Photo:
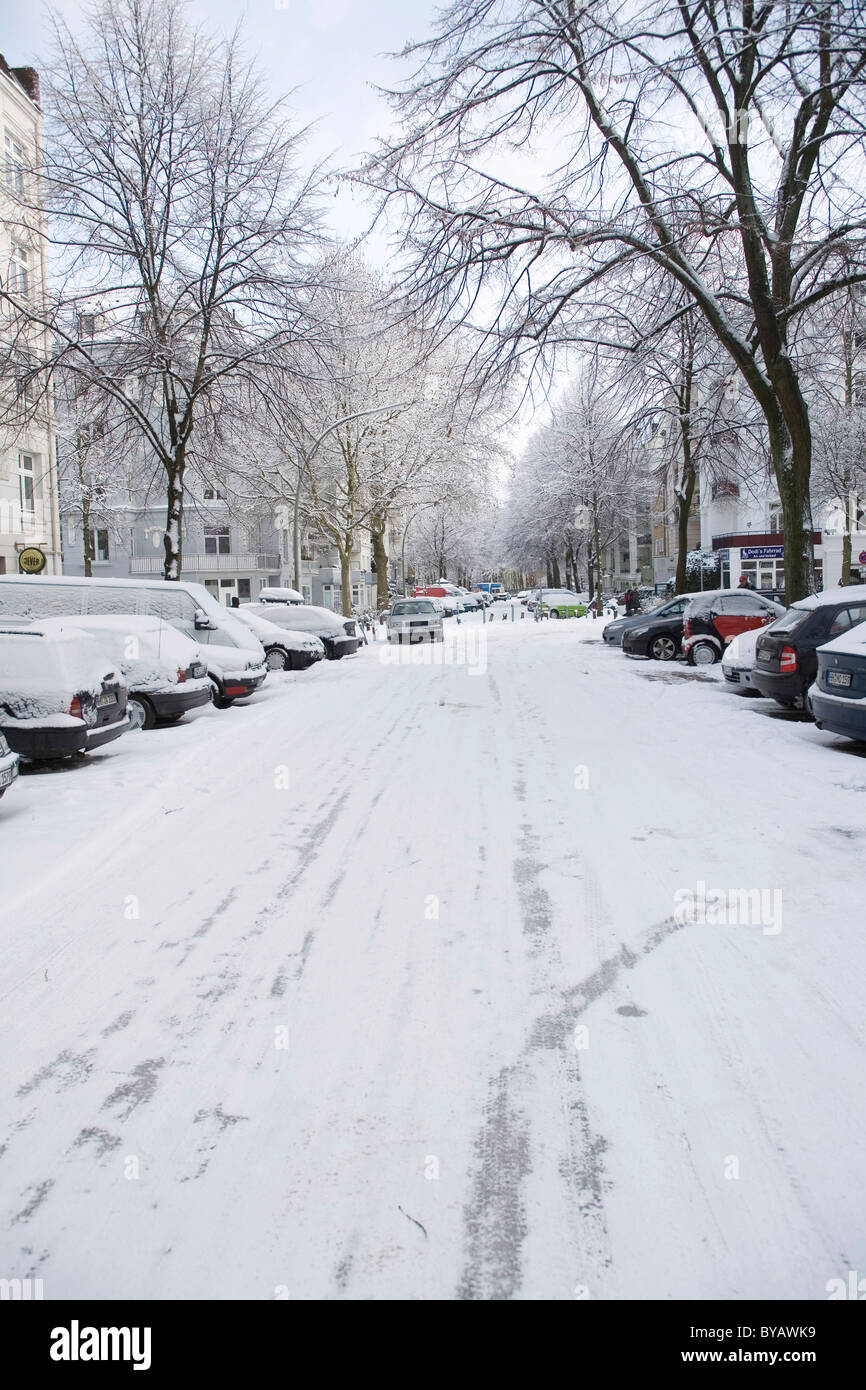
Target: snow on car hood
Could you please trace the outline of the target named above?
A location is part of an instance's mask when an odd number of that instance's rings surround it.
[[[758,638],[768,631],[768,626],[755,629],[749,629],[735,636],[727,646],[722,661],[723,666],[733,666],[749,667],[754,665],[756,655],[756,646]]]

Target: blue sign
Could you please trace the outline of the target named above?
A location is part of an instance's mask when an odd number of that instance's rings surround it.
[[[759,560],[762,559],[782,559],[784,556],[784,544],[772,545],[745,547],[741,548],[741,559]]]

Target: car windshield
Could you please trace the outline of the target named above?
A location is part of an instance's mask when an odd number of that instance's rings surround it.
[[[396,616],[411,614],[428,614],[435,613],[436,609],[433,603],[429,601],[407,602],[396,603],[392,609],[392,614]]]

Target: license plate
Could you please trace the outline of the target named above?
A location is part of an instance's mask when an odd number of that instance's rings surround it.
[[[759,662],[768,663],[772,660],[772,654],[769,652],[762,652],[757,653],[757,658]]]
[[[13,767],[0,773],[0,788],[4,788],[10,785],[16,777],[16,771]]]
[[[112,693],[104,692],[97,697],[97,707],[103,707],[115,703],[115,697]]]
[[[409,625],[412,627],[427,627],[428,625],[426,618],[425,620],[411,620]]]
[[[851,686],[852,676],[850,672],[838,671],[829,671],[827,679],[828,685],[847,688]]]

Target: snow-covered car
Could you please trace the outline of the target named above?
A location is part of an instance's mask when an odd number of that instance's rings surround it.
[[[259,590],[258,601],[268,603],[288,603],[300,605],[304,604],[304,598],[302,593],[296,589],[283,587],[266,587]]]
[[[175,722],[190,710],[211,703],[213,691],[206,664],[199,646],[162,619],[138,615],[95,615],[86,617],[74,616],[62,620],[63,626],[91,634],[105,653],[120,669],[128,689],[128,708],[131,728],[153,729],[159,720]]]
[[[742,632],[768,626],[783,615],[784,607],[760,593],[743,588],[705,591],[690,595],[683,617],[682,651],[691,666],[712,664],[720,660],[728,643]]]
[[[285,628],[270,620],[272,605],[268,604],[268,616],[264,617],[250,611],[251,605],[245,605],[233,610],[233,614],[248,626],[258,638],[265,650],[268,668],[272,670],[304,670],[325,657],[325,648],[321,639],[311,633],[306,633]]]
[[[444,628],[442,614],[433,598],[402,599],[393,604],[389,615],[387,627],[387,638],[389,642],[421,642],[429,640],[435,642],[444,640]]]
[[[760,697],[762,693],[754,683],[753,670],[755,664],[757,640],[765,629],[750,629],[735,636],[726,647],[721,663],[723,675],[727,686],[737,694]]]
[[[585,616],[589,601],[589,595],[566,590],[544,590],[542,596],[541,613],[554,619]]]
[[[817,652],[818,666],[817,678],[807,692],[807,703],[818,727],[854,740],[866,742],[866,622],[862,622],[819,648]]]
[[[0,799],[19,775],[19,754],[10,750],[9,745],[4,736],[0,733]]]
[[[361,644],[355,620],[346,618],[327,609],[312,605],[281,604],[268,602],[263,604],[255,603],[243,606],[247,612],[263,618],[285,630],[315,635],[322,641],[327,659],[336,660],[355,652]]]
[[[163,619],[201,646],[214,689],[214,704],[221,709],[228,708],[235,700],[251,695],[268,676],[264,650],[256,637],[210,594],[203,584],[181,580],[167,583],[162,579],[97,579],[80,577],[40,575],[36,577],[0,576],[0,624],[7,617],[41,619],[55,616],[136,614]]]
[[[120,671],[90,634],[65,627],[61,620],[51,619],[26,625],[0,627],[0,729],[11,750],[27,760],[53,759],[88,751],[119,737],[130,727],[127,705],[127,689]]]

